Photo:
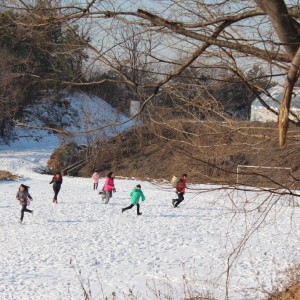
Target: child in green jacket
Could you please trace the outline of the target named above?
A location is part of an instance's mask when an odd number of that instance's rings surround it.
[[[139,199],[141,198],[143,202],[145,199],[145,197],[141,189],[141,185],[138,184],[131,192],[130,194],[131,198],[131,205],[125,208],[122,208],[122,213],[126,210],[131,209],[135,204],[137,207],[137,215],[142,215],[141,211],[140,213],[140,208]]]

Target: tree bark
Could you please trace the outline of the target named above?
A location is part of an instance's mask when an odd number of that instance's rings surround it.
[[[297,29],[299,24],[289,14],[284,0],[254,0],[259,7],[268,15],[276,33],[281,42],[285,48],[286,52],[292,61],[300,45],[300,35]]]
[[[279,142],[280,146],[284,146],[286,139],[289,122],[289,116],[291,100],[293,90],[294,86],[297,81],[299,76],[300,58],[300,46],[292,62],[292,64],[287,77],[282,97],[282,101],[278,118],[279,134]]]

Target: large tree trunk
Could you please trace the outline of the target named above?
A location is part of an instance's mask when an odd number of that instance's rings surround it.
[[[259,7],[268,15],[276,33],[281,41],[285,48],[287,53],[292,61],[297,51],[300,44],[300,35],[298,31],[299,25],[289,14],[285,2],[282,0],[254,0]]]
[[[300,54],[299,48],[300,42],[299,23],[290,16],[284,1],[282,0],[255,0],[256,4],[269,16],[275,31],[279,38],[292,62],[286,81],[282,97],[282,101],[279,113],[278,123],[279,131],[279,142],[280,146],[284,146],[286,141],[287,132],[289,123],[289,116],[292,94],[294,86],[297,81],[299,76]]]
[[[278,116],[279,136],[279,140],[280,146],[284,146],[285,142],[286,142],[286,138],[289,122],[289,115],[292,95],[294,86],[297,81],[299,76],[300,58],[300,46],[293,60],[289,71],[287,77],[282,97],[282,102],[280,107],[279,118]]]

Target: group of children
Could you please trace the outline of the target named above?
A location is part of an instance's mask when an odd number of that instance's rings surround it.
[[[114,178],[115,176],[113,172],[107,174],[104,185],[101,191],[98,193],[102,195],[102,200],[105,200],[105,204],[108,204],[109,200],[112,196],[112,192],[116,191],[114,184]],[[145,197],[141,189],[141,185],[139,184],[131,191],[130,195],[131,199],[131,203],[128,207],[122,208],[122,214],[126,210],[130,209],[136,205],[137,207],[137,215],[141,215],[140,208],[139,200],[145,201]],[[177,208],[180,203],[184,200],[184,196],[186,187],[186,182],[187,174],[183,174],[179,179],[176,185],[176,193],[178,198],[172,200],[172,204],[174,208]],[[100,176],[97,170],[95,170],[92,176],[93,186],[94,190],[97,190]]]
[[[114,172],[109,172],[106,177],[105,180],[104,184],[99,194],[102,195],[102,200],[106,202],[103,203],[107,204],[112,196],[112,192],[116,192],[115,186],[114,183],[114,179],[115,175]],[[137,207],[137,215],[141,215],[139,202],[140,198],[144,201],[145,197],[141,189],[141,185],[138,184],[132,191],[130,194],[131,200],[131,205],[125,208],[122,208],[122,213],[126,210],[130,209],[136,205]],[[95,170],[92,176],[93,186],[94,190],[97,190],[100,177],[100,176],[97,170]]]
[[[24,218],[24,213],[27,212],[31,213],[33,215],[34,211],[27,208],[27,207],[33,199],[29,192],[29,186],[22,184],[21,184],[16,195],[17,200],[19,200],[20,206],[21,206],[19,223],[22,223]],[[61,188],[61,185],[63,181],[61,173],[57,172],[53,177],[49,184],[53,184],[52,186],[54,193],[53,204],[58,204],[57,196]]]
[[[24,213],[27,212],[33,214],[33,210],[28,209],[29,202],[33,200],[28,190],[29,186],[21,184],[17,193],[16,197],[19,201],[21,206],[21,213],[19,223],[22,223],[24,217]],[[102,199],[106,205],[108,204],[113,192],[116,192],[114,181],[115,176],[113,172],[109,172],[106,177],[104,184],[99,194],[102,194]],[[121,209],[122,214],[125,210],[129,210],[135,206],[137,207],[137,215],[143,215],[140,211],[140,207],[139,200],[145,201],[145,197],[141,189],[141,185],[139,183],[130,193],[131,200],[131,204],[126,207]],[[184,199],[184,195],[186,187],[186,179],[187,175],[183,174],[178,181],[176,188],[177,199],[172,199],[172,205],[176,208]],[[57,197],[60,190],[63,179],[61,173],[57,172],[53,177],[49,184],[53,184],[53,188],[54,194],[53,203],[56,204],[58,203]],[[97,191],[99,182],[100,176],[97,170],[95,170],[92,176],[93,185],[93,189]]]

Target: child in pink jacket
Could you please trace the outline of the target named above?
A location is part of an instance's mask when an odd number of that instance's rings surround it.
[[[103,198],[104,201],[105,199],[105,204],[108,204],[109,201],[112,196],[112,192],[114,191],[115,192],[116,190],[114,184],[114,176],[115,178],[114,172],[109,172],[106,177],[105,182],[103,188],[103,192],[104,190],[105,194]]]
[[[97,170],[95,170],[92,176],[93,185],[93,189],[96,190],[98,189],[98,185],[100,176]]]

